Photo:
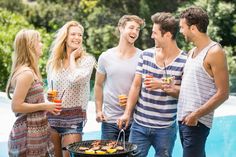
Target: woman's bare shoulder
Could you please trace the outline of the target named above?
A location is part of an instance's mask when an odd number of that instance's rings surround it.
[[[13,83],[14,82],[17,80],[29,81],[31,83],[34,79],[34,73],[32,69],[28,67],[22,66],[24,67],[21,67],[18,69],[17,70],[13,76],[12,79]]]

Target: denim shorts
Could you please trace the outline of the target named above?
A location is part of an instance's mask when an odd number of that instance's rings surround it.
[[[83,127],[84,127],[86,122],[81,122],[76,125],[74,125],[70,128],[60,127],[55,127],[51,126],[51,128],[61,135],[61,136],[69,134],[83,134]]]
[[[171,157],[174,145],[176,138],[177,126],[175,122],[173,125],[166,128],[151,128],[140,125],[134,121],[133,122],[131,128],[130,136],[128,141],[135,144],[139,147],[138,148],[136,152],[135,151],[136,157],[146,157],[151,146],[153,146],[155,150],[155,157]]]

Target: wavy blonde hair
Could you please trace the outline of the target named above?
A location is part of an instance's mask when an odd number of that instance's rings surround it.
[[[40,34],[38,31],[29,29],[24,29],[20,31],[19,31],[16,36],[14,42],[14,52],[12,58],[12,64],[10,76],[7,84],[6,91],[8,95],[9,99],[10,97],[9,92],[10,94],[11,81],[14,74],[19,68],[24,67],[28,67],[33,70],[36,75],[41,81],[42,78],[39,69],[37,59],[36,51],[35,46],[36,46],[36,42],[40,40]]]
[[[49,66],[49,64],[52,69],[58,72],[61,68],[61,62],[64,58],[65,60],[66,54],[66,41],[68,36],[69,30],[69,28],[73,26],[77,26],[81,29],[82,33],[84,33],[84,29],[83,27],[79,22],[75,21],[70,21],[68,22],[58,30],[55,36],[55,38],[50,49],[51,54],[49,60],[47,64],[47,70]],[[82,56],[86,54],[87,54],[84,50],[81,55]]]

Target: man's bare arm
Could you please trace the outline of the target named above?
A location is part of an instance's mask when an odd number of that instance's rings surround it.
[[[96,110],[97,117],[96,120],[99,121],[103,121],[104,119],[102,112],[103,96],[103,85],[106,77],[107,76],[98,72],[96,72],[95,82],[94,89],[95,98]]]
[[[136,74],[132,84],[131,88],[129,92],[126,108],[124,114],[119,118],[117,123],[120,129],[124,128],[123,127],[123,124],[125,124],[125,128],[127,128],[130,120],[130,118],[133,112],[135,106],[138,99],[141,87],[142,81],[142,75],[138,74]]]

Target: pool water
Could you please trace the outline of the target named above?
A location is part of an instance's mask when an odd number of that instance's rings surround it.
[[[213,126],[208,137],[208,139],[206,145],[206,151],[207,157],[235,157],[236,155],[236,116],[227,116],[223,117],[215,117],[214,120]],[[177,133],[177,138],[175,144],[175,146],[173,152],[173,157],[182,157],[182,147],[180,141],[179,136]],[[100,139],[102,133],[98,132],[90,132],[84,134],[84,140],[89,140]],[[153,157],[155,153],[154,148],[153,150],[152,146],[149,152],[148,157]]]
[[[211,130],[210,134],[207,141],[206,148],[207,157],[235,157],[236,155],[236,132],[235,134],[236,128],[236,116],[227,116],[223,117],[215,117],[212,129]],[[182,157],[182,149],[179,137],[177,133],[177,138],[173,152],[173,157]],[[94,132],[88,132],[84,134],[83,139],[84,140],[91,140],[100,139],[101,135],[102,134],[98,131]],[[5,142],[0,142],[0,157],[7,157],[7,143]],[[149,152],[148,157],[153,157],[155,152],[153,148],[151,148]]]

